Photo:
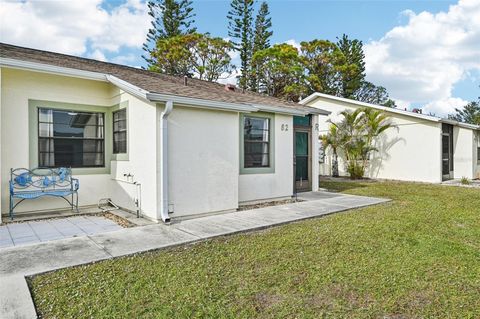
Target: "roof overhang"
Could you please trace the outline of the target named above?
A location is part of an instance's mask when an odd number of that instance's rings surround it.
[[[163,102],[172,101],[179,104],[187,106],[199,106],[203,108],[220,110],[231,111],[252,112],[256,112],[259,110],[252,106],[247,104],[243,104],[223,102],[218,101],[210,100],[199,99],[174,95],[163,94],[155,93],[148,93],[146,96],[149,101],[156,102]]]
[[[6,58],[0,58],[0,66],[5,66],[11,68],[17,69],[28,70],[38,72],[54,74],[80,78],[91,80],[103,81],[107,81],[105,74],[101,73],[81,70],[77,69],[61,67],[56,66],[47,64],[14,59]]]
[[[338,101],[364,107],[368,107],[392,113],[421,119],[439,123],[444,123],[453,125],[458,126],[464,128],[475,130],[480,130],[480,126],[466,123],[459,122],[454,120],[440,118],[435,116],[428,115],[411,112],[394,108],[386,107],[374,104],[362,102],[344,98],[321,93],[316,92],[312,94],[298,103],[305,105],[317,99],[318,98],[322,98],[335,101]]]
[[[438,117],[401,110],[396,108],[392,108],[378,105],[354,100],[335,96],[330,95],[322,93],[315,92],[306,98],[300,101],[299,103],[305,105],[317,99],[317,98],[321,98],[334,101],[338,101],[358,106],[372,108],[388,112],[406,116],[413,117],[425,120],[436,122],[440,122],[442,119]]]
[[[48,64],[21,60],[6,58],[0,58],[0,66],[31,71],[72,77],[90,80],[108,82],[134,96],[143,100],[150,102],[164,102],[171,101],[175,103],[187,106],[191,106],[218,110],[244,112],[270,112],[274,113],[298,116],[304,116],[310,114],[318,114],[327,115],[331,113],[323,110],[312,108],[308,110],[276,106],[245,103],[232,103],[213,100],[209,100],[150,92],[110,74],[56,66]]]

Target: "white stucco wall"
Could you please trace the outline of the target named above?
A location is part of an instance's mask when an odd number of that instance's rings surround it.
[[[241,174],[239,177],[238,189],[239,195],[239,202],[245,202],[270,199],[287,197],[292,196],[293,192],[293,116],[275,114],[275,172],[262,174]],[[289,131],[281,131],[282,124],[289,126]]]
[[[464,177],[471,179],[475,178],[477,169],[476,149],[477,143],[474,131],[470,129],[459,127],[454,127],[454,136],[453,140],[454,154],[454,178],[457,179]]]
[[[168,116],[168,126],[169,204],[173,206],[174,213],[171,218],[196,214],[229,210],[235,210],[238,206],[239,128],[239,115],[235,112],[212,111],[204,109],[188,108],[174,105],[172,113]]]
[[[138,210],[133,201],[139,197],[141,204],[141,213],[146,216],[152,219],[159,219],[157,215],[157,178],[156,174],[157,168],[156,127],[156,117],[157,107],[153,104],[139,99],[121,90],[118,95],[114,97],[115,104],[119,103],[126,104],[127,110],[127,149],[128,159],[114,160],[111,163],[112,193],[111,197],[116,204],[133,211]],[[126,181],[141,183],[141,193],[136,186],[125,182]],[[128,174],[134,175],[128,179],[123,175]]]
[[[380,151],[372,154],[371,165],[368,169],[367,176],[373,178],[429,182],[436,183],[441,182],[441,124],[411,117],[390,113],[392,123],[398,127],[387,130],[380,138],[377,145]],[[359,107],[353,104],[339,101],[333,101],[322,98],[318,98],[307,105],[332,112],[328,117],[319,116],[319,135],[327,134],[330,123],[325,120],[330,119],[336,123],[343,118],[338,114],[344,109],[353,110]],[[326,156],[325,163],[319,165],[320,174],[331,175],[332,156]],[[346,176],[344,161],[340,157],[339,164],[340,175]]]

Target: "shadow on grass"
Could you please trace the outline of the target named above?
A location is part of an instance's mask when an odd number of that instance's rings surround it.
[[[337,179],[329,178],[327,179],[320,179],[320,188],[324,188],[329,191],[338,192],[343,192],[348,190],[359,189],[367,187],[366,183],[371,183],[374,181],[368,180],[352,180],[341,178]]]

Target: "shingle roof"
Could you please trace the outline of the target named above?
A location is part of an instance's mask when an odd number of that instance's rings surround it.
[[[318,109],[313,108],[296,103],[260,94],[247,91],[243,92],[238,88],[234,91],[228,91],[223,84],[195,79],[188,79],[186,87],[183,77],[174,76],[162,74],[127,66],[62,54],[0,43],[0,57],[18,60],[38,63],[61,67],[107,74],[112,75],[134,85],[151,93],[162,94],[231,103],[265,105],[270,106],[291,108],[308,112],[317,113]]]

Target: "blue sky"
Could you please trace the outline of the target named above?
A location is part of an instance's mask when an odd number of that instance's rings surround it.
[[[269,0],[274,34],[271,43],[296,43],[317,38],[333,40],[345,33],[364,42],[367,59],[367,79],[379,85],[385,86],[402,107],[424,106],[426,111],[443,115],[480,96],[480,24],[474,21],[480,21],[480,0],[380,1],[317,1]],[[70,1],[20,1],[10,1],[0,6],[0,40],[4,42],[88,57],[135,66],[143,65],[140,48],[149,24],[143,0],[110,1],[94,0]],[[193,0],[198,31],[226,38],[228,34],[226,15],[229,9],[230,0]]]

